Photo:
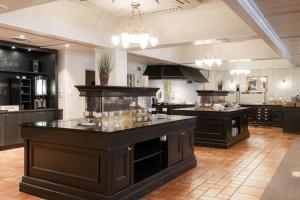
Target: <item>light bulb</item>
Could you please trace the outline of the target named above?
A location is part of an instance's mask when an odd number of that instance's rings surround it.
[[[196,60],[195,63],[197,66],[202,66],[202,61],[200,60]]]
[[[118,36],[112,36],[112,42],[114,46],[118,46],[120,42],[120,37]]]
[[[151,37],[150,42],[151,46],[154,47],[158,44],[158,39],[155,37]]]
[[[129,47],[129,41],[123,40],[122,43],[123,48],[125,48],[125,49]]]
[[[216,59],[216,62],[219,67],[222,63],[222,60],[220,59]]]

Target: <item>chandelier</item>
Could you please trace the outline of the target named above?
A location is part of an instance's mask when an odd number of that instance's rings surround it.
[[[143,25],[142,14],[141,16],[140,5],[141,5],[139,1],[132,1],[131,3],[132,11],[130,23],[120,35],[116,35],[112,36],[112,41],[113,45],[117,46],[121,43],[122,47],[126,49],[127,48],[132,44],[136,44],[140,46],[143,49],[147,48],[149,44],[153,47],[157,45],[158,41],[159,40],[155,37],[150,35],[147,30]],[[138,24],[140,24],[140,27],[138,27]]]
[[[196,65],[202,67],[200,66],[206,65],[211,67],[211,66],[216,64],[216,65],[220,66],[223,62],[216,54],[215,50],[214,52],[213,44],[212,43],[208,43],[206,44],[207,50],[207,55],[209,55],[201,59],[196,60],[195,63]]]

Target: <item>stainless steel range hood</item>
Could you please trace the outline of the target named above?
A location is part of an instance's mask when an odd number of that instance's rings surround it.
[[[195,68],[178,65],[148,65],[144,73],[144,75],[150,76],[149,77],[149,79],[184,79],[190,81],[198,82],[203,83],[208,82],[208,81],[200,71],[200,70]]]

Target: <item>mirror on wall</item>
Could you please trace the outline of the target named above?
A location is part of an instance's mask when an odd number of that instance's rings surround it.
[[[267,92],[268,90],[268,77],[266,76],[256,76],[254,77],[247,77],[247,88],[248,92],[254,92],[252,93],[259,92]]]

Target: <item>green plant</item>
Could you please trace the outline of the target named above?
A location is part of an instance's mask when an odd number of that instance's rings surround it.
[[[222,87],[223,86],[225,81],[224,82],[224,77],[223,76],[219,77],[219,78],[217,82],[217,86],[219,87]]]
[[[101,55],[97,63],[97,66],[99,74],[105,75],[109,75],[113,68],[114,62],[113,57],[112,50],[108,49],[104,49],[102,50],[101,51]]]

